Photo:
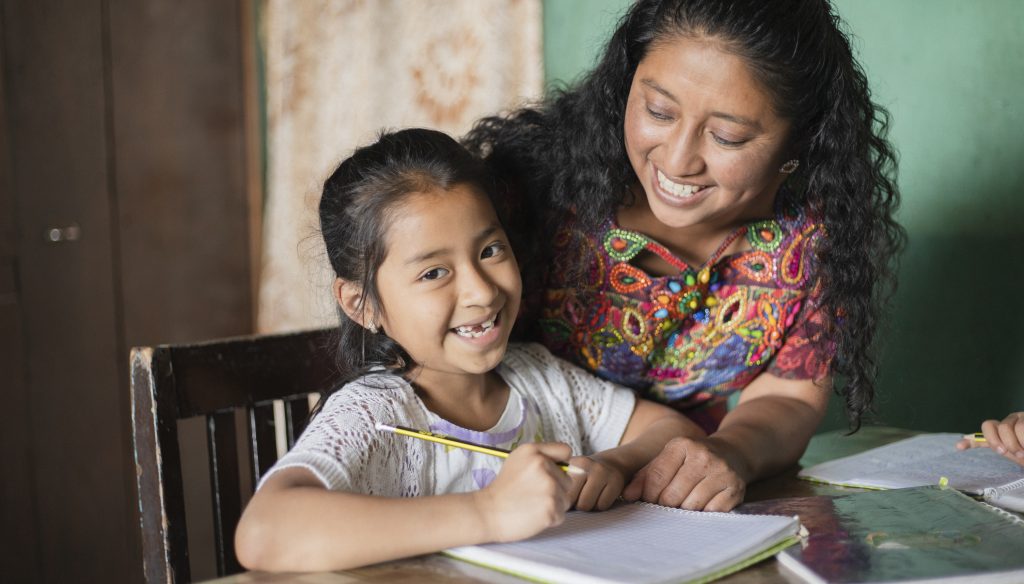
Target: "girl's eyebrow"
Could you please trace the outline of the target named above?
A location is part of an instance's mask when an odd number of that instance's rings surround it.
[[[410,258],[404,262],[407,265],[417,264],[431,259],[451,253],[452,249],[447,247],[430,250]],[[475,237],[475,241],[479,241],[488,238],[501,229],[501,225],[493,223],[479,232]]]
[[[747,126],[756,131],[762,130],[762,126],[758,121],[745,117],[718,111],[712,111],[709,115],[742,125]],[[680,102],[671,92],[657,84],[654,80],[648,79],[642,79],[641,83],[646,86],[664,96],[677,104]]]

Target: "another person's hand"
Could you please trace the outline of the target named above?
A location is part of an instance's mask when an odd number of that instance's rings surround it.
[[[515,541],[529,537],[547,528],[561,523],[571,503],[570,492],[573,485],[571,479],[556,463],[571,456],[571,447],[562,443],[532,443],[522,445],[513,450],[495,479],[492,483],[474,494],[479,501],[478,508],[487,525],[488,541]]]
[[[584,470],[587,474],[571,475],[573,486],[570,492],[570,498],[577,510],[588,511],[597,510],[602,511],[610,508],[622,492],[625,484],[625,478],[622,470],[611,463],[604,460],[598,455],[574,457],[568,461],[573,466]]]
[[[988,447],[1020,465],[1024,466],[1024,412],[1016,412],[1008,415],[1001,422],[993,419],[984,421],[981,426],[986,441],[982,442],[966,438],[957,444],[957,448],[962,450],[975,447]]]
[[[639,499],[664,506],[685,508],[690,510],[729,511],[741,502],[745,494],[746,482],[737,470],[737,464],[730,460],[727,448],[712,437],[699,439],[676,438],[669,442],[659,455],[637,473],[622,494],[623,498],[631,501]]]

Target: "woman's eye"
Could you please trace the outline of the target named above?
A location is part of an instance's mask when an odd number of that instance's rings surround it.
[[[429,270],[422,275],[419,279],[426,280],[436,280],[441,278],[448,274],[448,270],[444,268],[436,268]]]
[[[748,140],[742,140],[734,141],[726,139],[716,134],[712,133],[713,139],[719,144],[725,146],[732,147],[736,147],[743,144]]]
[[[651,117],[657,120],[662,121],[668,121],[672,119],[670,115],[664,113],[653,109],[649,106],[646,106],[646,110]]]
[[[494,242],[487,246],[481,253],[481,259],[485,259],[499,255],[505,250],[505,244],[498,242]]]

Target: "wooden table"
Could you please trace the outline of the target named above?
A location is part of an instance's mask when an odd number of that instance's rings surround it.
[[[210,581],[214,584],[273,583],[326,584],[381,582],[404,584],[456,583],[461,584],[495,583],[500,584],[523,584],[525,580],[437,554],[384,563],[349,571],[329,573],[291,574],[271,574],[251,572]],[[799,464],[803,467],[849,455],[915,435],[916,431],[882,427],[866,427],[850,437],[841,431],[825,433],[814,437]],[[838,496],[863,490],[814,483],[797,479],[798,466],[774,477],[749,485],[746,499],[747,503],[789,497],[824,496]],[[794,578],[783,573],[774,558],[717,581],[726,584],[772,584],[796,582]]]

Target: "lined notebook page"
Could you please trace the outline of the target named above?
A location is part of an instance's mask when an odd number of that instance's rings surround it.
[[[1024,477],[1024,469],[987,448],[980,448],[958,451],[954,446],[963,436],[950,433],[922,434],[921,435],[870,450],[863,453],[823,463],[801,471],[799,476],[831,483],[884,488],[902,488],[937,484],[942,476],[949,479],[949,486],[973,494],[981,494],[984,489],[1009,483]]]
[[[455,557],[504,571],[545,581],[560,582],[600,583],[617,582],[646,584],[695,580],[738,563],[795,535],[800,525],[795,517],[696,512],[674,509],[643,503],[621,505],[605,512],[570,512],[564,523],[528,540],[505,544],[491,544],[458,548],[445,552]]]

